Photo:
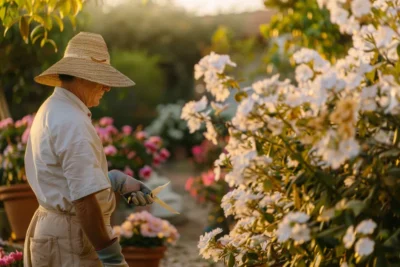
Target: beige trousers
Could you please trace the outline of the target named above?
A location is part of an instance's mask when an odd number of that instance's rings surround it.
[[[34,215],[27,232],[24,247],[24,267],[99,267],[103,266],[97,256],[95,250],[83,232],[76,216],[55,211],[50,211],[40,206]],[[113,265],[108,265],[105,267],[124,267],[128,266],[125,261],[124,263]],[[107,226],[110,236],[112,235],[112,230],[111,226]],[[104,220],[109,222],[109,217]]]

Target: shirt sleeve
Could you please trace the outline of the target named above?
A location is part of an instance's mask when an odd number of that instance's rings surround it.
[[[74,201],[89,195],[111,187],[109,181],[101,167],[99,160],[99,154],[104,152],[98,150],[92,141],[86,139],[82,139],[69,145],[66,149],[59,154],[60,159],[64,175],[67,180],[70,193],[71,201]]]

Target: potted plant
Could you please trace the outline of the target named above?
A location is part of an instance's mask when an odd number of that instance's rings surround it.
[[[104,117],[99,120],[93,122],[97,132],[102,142],[107,159],[109,168],[122,171],[128,175],[142,181],[146,181],[151,177],[153,172],[170,157],[169,151],[163,147],[163,140],[158,136],[149,136],[147,132],[143,131],[139,128],[135,130],[127,124],[119,129],[114,126],[114,120],[110,117]],[[117,223],[121,216],[114,212],[113,217],[113,224]],[[136,207],[134,211],[150,210],[149,206],[144,207]],[[115,193],[118,205],[121,201],[121,196]],[[125,214],[121,219],[125,218]]]
[[[94,124],[97,132],[102,142],[107,159],[109,168],[121,170],[127,174],[140,180],[147,180],[151,175],[154,168],[157,168],[169,158],[170,154],[168,150],[164,148],[162,139],[158,136],[149,136],[146,132],[139,129],[134,131],[131,126],[127,125],[123,126],[120,130],[113,125],[113,119],[109,117],[102,117],[99,121],[95,121]]]
[[[24,164],[24,155],[27,141],[29,136],[30,128],[34,116],[28,115],[23,118],[15,122],[10,118],[0,121],[0,201],[2,201],[12,230],[12,237],[14,241],[19,242],[24,240],[26,231],[32,217],[38,206],[35,196],[26,179]]]
[[[7,245],[0,240],[0,266],[15,267],[23,267],[23,253],[17,250],[11,246]]]
[[[176,228],[167,221],[156,217],[145,211],[137,213],[133,213],[127,218],[125,222],[120,225],[113,228],[114,233],[119,239],[125,259],[130,266],[141,267],[155,267],[159,266],[160,261],[164,256],[168,244],[175,244],[179,238],[179,234]]]

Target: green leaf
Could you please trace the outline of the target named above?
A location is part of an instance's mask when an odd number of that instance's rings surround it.
[[[274,216],[273,215],[268,213],[264,213],[264,217],[269,223],[273,223],[274,221]]]
[[[44,36],[44,35],[45,34],[41,33],[37,35],[32,39],[32,44],[36,44],[34,43],[40,38]]]
[[[235,258],[233,254],[234,253],[231,253],[229,254],[228,267],[233,267],[235,263]]]
[[[391,176],[399,178],[400,176],[400,168],[392,168],[388,170],[388,174]]]
[[[53,26],[53,22],[52,21],[51,16],[48,16],[44,17],[44,25],[46,29],[50,31],[51,30]]]
[[[400,43],[397,47],[397,53],[400,58]]]
[[[21,16],[19,24],[19,27],[20,33],[22,37],[26,44],[27,42],[28,44],[29,30],[29,25],[28,18],[25,16]]]
[[[69,15],[71,9],[71,5],[70,1],[63,1],[61,6],[60,7],[60,14],[61,18],[65,17]]]
[[[33,39],[38,32],[39,34],[40,29],[44,26],[40,25],[38,25],[31,31],[30,36],[30,38]]]
[[[69,19],[72,25],[74,30],[76,29],[76,20],[74,16],[68,16]]]
[[[363,201],[357,200],[352,200],[348,202],[347,201],[346,206],[347,208],[352,210],[356,217],[357,216],[362,212],[362,211],[365,207],[365,203]]]
[[[34,20],[42,25],[46,24],[45,23],[44,19],[40,16],[38,14],[34,14],[31,16],[33,20]]]
[[[323,237],[332,236],[341,231],[345,229],[345,225],[340,225],[342,226],[339,226],[331,228],[328,229],[319,233],[316,237],[319,238]]]
[[[4,19],[4,18],[6,11],[6,7],[1,7],[0,10],[0,20],[3,21]]]
[[[248,94],[246,92],[242,91],[235,94],[235,99],[237,102],[241,102],[243,99],[248,97]]]
[[[82,2],[79,0],[72,0],[71,3],[72,15],[75,16],[79,13],[82,8]]]
[[[53,15],[54,20],[55,20],[59,27],[61,33],[62,31],[63,33],[64,28],[64,24],[62,20],[59,16],[55,15]]]
[[[55,52],[56,54],[58,50],[58,49],[56,44],[54,40],[50,39],[47,39],[46,42],[47,43],[51,44],[54,48]]]

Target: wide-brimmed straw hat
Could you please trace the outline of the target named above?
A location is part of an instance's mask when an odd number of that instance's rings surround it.
[[[133,86],[135,83],[129,78],[110,65],[110,56],[105,42],[101,35],[93,33],[81,32],[70,40],[65,52],[64,57],[41,74],[35,78],[35,81],[41,84],[52,86],[61,86],[61,81],[59,78],[59,74],[64,74],[80,78],[108,86],[113,87],[126,87]]]

